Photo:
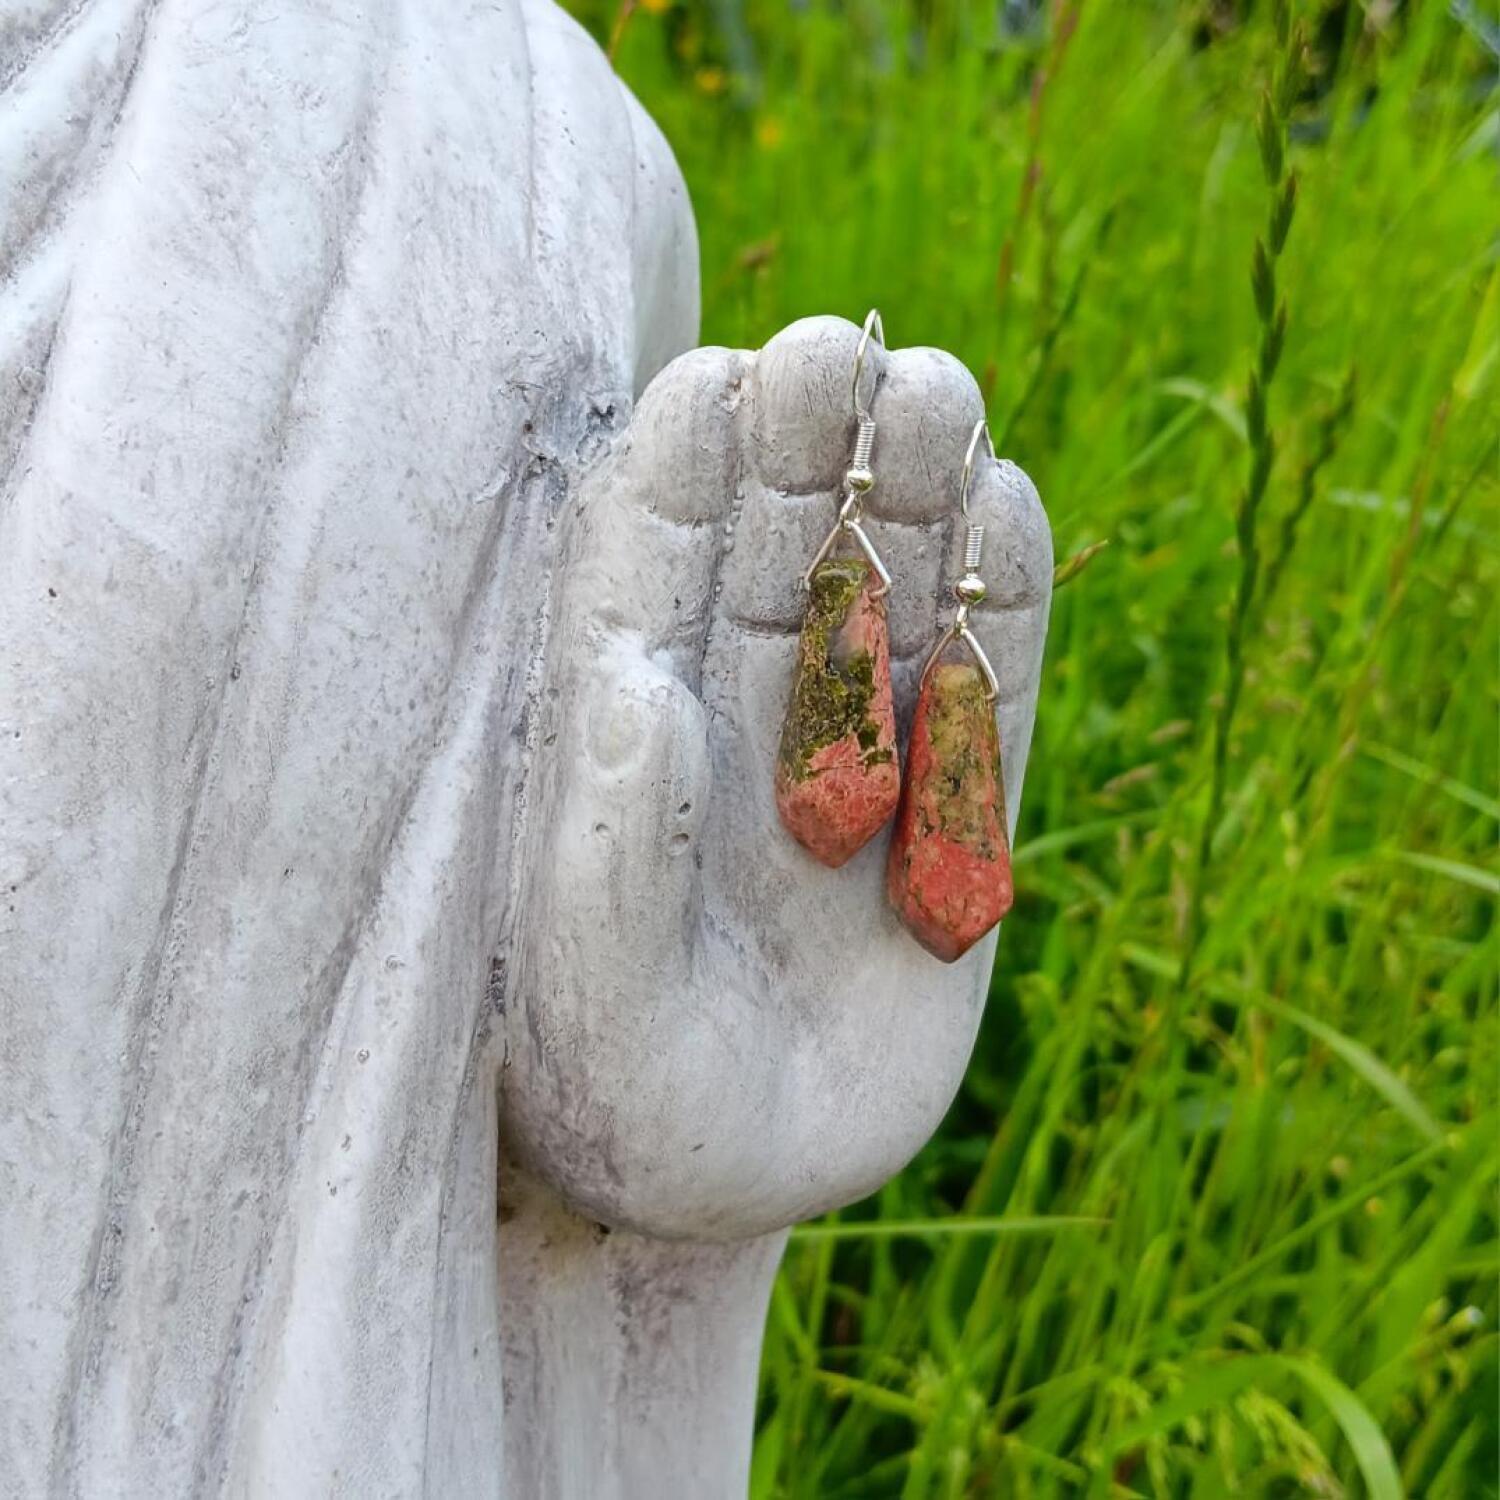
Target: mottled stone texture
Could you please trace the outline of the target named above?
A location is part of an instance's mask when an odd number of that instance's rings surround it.
[[[887,864],[888,896],[912,935],[934,956],[951,963],[996,925],[1011,906],[1013,895],[998,730],[982,677],[973,665],[939,662],[925,677],[918,697],[908,755],[906,787]]]
[[[776,771],[776,806],[785,828],[816,858],[833,869],[842,865],[880,830],[896,809],[900,787],[889,664],[889,639],[884,596],[877,593],[878,580],[864,559],[833,559],[820,564],[813,573]]]

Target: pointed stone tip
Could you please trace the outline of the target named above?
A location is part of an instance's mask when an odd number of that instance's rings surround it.
[[[850,737],[818,753],[808,776],[798,781],[778,771],[775,803],[784,826],[811,855],[832,869],[842,865],[879,832],[893,814],[899,800],[899,775],[894,759],[867,766],[857,743]]]
[[[1014,903],[1008,858],[998,870],[994,861],[976,859],[968,850],[943,839],[932,839],[913,850],[899,850],[900,834],[892,843],[887,869],[887,896],[906,928],[925,950],[944,962],[955,962],[1000,922]]]

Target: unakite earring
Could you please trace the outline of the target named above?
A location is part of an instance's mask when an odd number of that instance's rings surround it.
[[[876,427],[863,391],[864,362],[871,337],[884,346],[884,333],[878,309],[867,315],[854,359],[853,402],[857,435],[837,519],[802,578],[807,604],[775,774],[775,803],[784,826],[807,851],[831,869],[842,865],[888,821],[898,802],[900,786],[890,674],[886,599],[892,580],[863,526],[863,502],[875,483],[872,463]],[[841,542],[853,543],[854,555],[836,555]]]
[[[971,609],[985,598],[986,587],[978,572],[985,528],[969,519],[969,493],[976,454],[982,436],[992,459],[996,456],[985,421],[975,426],[965,458],[960,486],[960,509],[966,525],[964,574],[954,586],[955,617],[939,637],[923,668],[908,749],[904,787],[887,863],[887,891],[890,902],[916,940],[938,959],[953,962],[999,922],[1013,902],[1013,888],[995,705],[1000,692],[994,670],[968,622]],[[953,646],[966,647],[970,660],[948,660]]]

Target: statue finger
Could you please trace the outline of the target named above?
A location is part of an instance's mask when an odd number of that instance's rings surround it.
[[[583,482],[568,547],[564,585],[569,606],[608,627],[638,636],[649,653],[666,652],[682,679],[693,686],[714,601],[716,575],[738,484],[739,448],[736,426],[745,357],[734,351],[706,347],[674,360],[649,386],[619,444]]]

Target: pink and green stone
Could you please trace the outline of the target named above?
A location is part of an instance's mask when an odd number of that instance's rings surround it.
[[[887,889],[890,902],[912,935],[934,956],[949,963],[957,959],[1001,920],[1012,904],[1013,894],[998,729],[982,676],[972,665],[939,662],[925,675],[918,698],[908,752],[906,779],[887,864]]]
[[[898,802],[900,787],[890,675],[886,608],[878,579],[864,559],[837,558],[819,564],[810,579],[808,608],[799,641],[794,680],[781,740],[775,779],[776,808],[785,827],[807,851],[828,867],[840,867],[889,820]]]

